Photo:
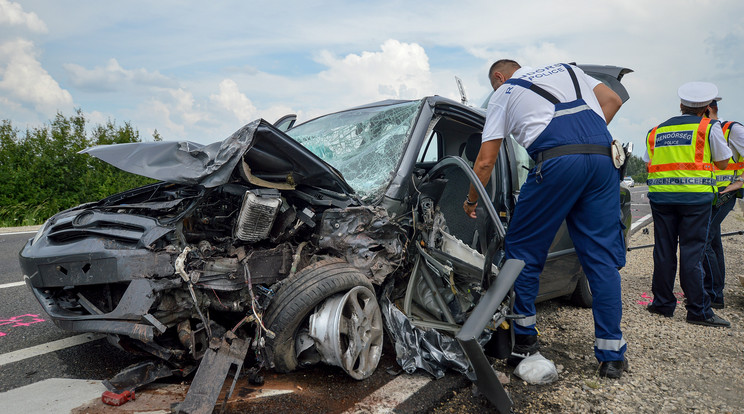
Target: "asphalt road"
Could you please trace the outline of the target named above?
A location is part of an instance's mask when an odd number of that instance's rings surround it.
[[[76,336],[58,329],[50,320],[25,284],[13,285],[22,282],[22,275],[17,257],[18,253],[33,233],[23,234],[0,234],[0,359],[10,353]],[[101,380],[109,378],[134,360],[132,356],[108,344],[106,340],[100,339],[80,345],[18,361],[0,365],[0,393],[5,391],[51,378],[81,378]]]
[[[28,414],[27,405],[13,401],[2,401],[15,396],[2,393],[54,378],[94,380],[98,382],[112,377],[124,368],[140,359],[109,344],[105,338],[97,339],[77,345],[12,362],[3,358],[37,347],[83,336],[60,330],[51,322],[25,284],[20,284],[23,275],[16,256],[33,233],[20,234],[0,234],[0,334],[0,367],[0,407],[11,406],[11,412],[21,407],[23,413]],[[392,349],[387,349],[375,374],[365,381],[351,381],[340,369],[321,365],[294,373],[282,375],[267,373],[265,389],[289,389],[293,392],[267,398],[234,403],[240,412],[342,412],[350,409],[382,387],[395,381],[393,388],[405,388],[410,376],[401,376]],[[408,412],[427,412],[450,391],[466,385],[466,380],[460,374],[450,373],[443,379],[436,382],[421,376],[412,378],[418,385],[399,402]],[[184,396],[166,387],[162,393],[179,402]],[[252,389],[249,384],[239,383],[238,389],[248,394]],[[96,411],[104,408],[99,401],[89,409]],[[380,403],[373,398],[366,404],[376,405]],[[178,383],[176,378],[169,382]]]
[[[631,192],[631,206],[632,222],[636,223],[643,219],[651,214],[650,205],[647,197],[648,187],[645,185],[637,185],[630,188]]]
[[[106,339],[89,339],[60,330],[49,319],[26,286],[17,282],[22,282],[22,273],[16,255],[34,233],[12,234],[0,232],[0,407],[9,402],[2,399],[14,398],[7,391],[54,378],[72,378],[98,381],[111,378],[122,369],[139,359],[109,344]],[[350,380],[337,368],[321,366],[287,375],[267,375],[267,382],[279,387],[290,388],[292,392],[264,400],[247,398],[240,405],[240,412],[310,412],[315,410],[326,412],[342,412],[353,407],[355,403],[372,399],[368,404],[376,405],[374,392],[387,384],[393,384],[392,388],[404,389],[407,376],[396,375],[400,371],[392,356],[395,352],[388,348],[373,378],[360,382]],[[406,395],[403,401],[396,403],[398,412],[429,412],[437,404],[446,404],[446,400],[468,383],[462,375],[449,372],[445,379],[437,381],[419,380],[413,392]],[[648,222],[650,213],[645,186],[631,187],[633,223],[642,224],[631,227],[636,230],[643,226],[642,221]],[[49,346],[72,338],[85,343],[17,360],[8,358],[40,346]]]

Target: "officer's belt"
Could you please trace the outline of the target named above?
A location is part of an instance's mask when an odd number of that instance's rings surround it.
[[[541,169],[544,161],[561,156],[575,154],[598,154],[612,157],[612,151],[610,146],[607,146],[595,144],[570,144],[559,146],[542,151],[536,154],[535,160],[536,164],[537,183],[542,181]]]
[[[538,153],[535,158],[536,164],[540,164],[546,160],[565,155],[578,154],[598,154],[612,157],[611,147],[597,144],[569,144],[548,149]]]

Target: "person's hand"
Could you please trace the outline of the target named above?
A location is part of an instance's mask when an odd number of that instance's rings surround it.
[[[744,184],[744,182],[740,181],[734,181],[723,190],[719,192],[721,193],[721,194],[733,191],[737,191],[737,190],[741,189]]]
[[[466,214],[472,218],[474,219],[476,218],[476,214],[475,210],[477,206],[477,202],[474,204],[468,204],[466,200],[463,204],[463,208]]]

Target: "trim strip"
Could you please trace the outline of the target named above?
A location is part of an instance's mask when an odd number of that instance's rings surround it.
[[[523,318],[514,320],[515,323],[523,327],[528,327],[532,326],[536,324],[536,315],[531,315],[533,316],[527,316]]]
[[[698,126],[696,144],[696,150],[695,163],[702,163],[704,160],[704,154],[706,143],[707,131],[710,124],[711,120],[710,118],[703,118]]]
[[[624,338],[619,339],[615,340],[609,339],[603,339],[597,338],[594,345],[598,350],[616,351],[614,352],[620,351],[621,348],[627,344]]]
[[[651,186],[660,185],[700,185],[713,186],[716,184],[716,180],[713,178],[691,177],[668,177],[664,178],[647,179],[647,185]]]
[[[559,110],[555,112],[553,118],[555,118],[561,116],[574,114],[580,112],[587,110],[591,110],[591,109],[588,105],[584,104],[583,105],[577,106],[576,107]]]
[[[713,171],[715,166],[711,163],[704,163],[673,163],[653,165],[649,165],[648,168],[649,173],[662,172],[682,170],[705,171]]]

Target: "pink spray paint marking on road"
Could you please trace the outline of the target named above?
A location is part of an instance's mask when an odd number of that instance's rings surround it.
[[[44,322],[45,320],[34,314],[26,314],[22,315],[14,316],[7,319],[0,319],[0,337],[6,336],[9,329],[19,327],[26,327],[40,322]]]
[[[653,300],[653,296],[649,296],[648,292],[643,292],[641,295],[642,300],[638,300],[637,302],[639,305],[646,306],[650,304]],[[675,292],[674,295],[679,299],[683,298],[684,297],[684,293],[680,292]],[[679,301],[678,299],[677,304],[681,303],[680,299]]]

